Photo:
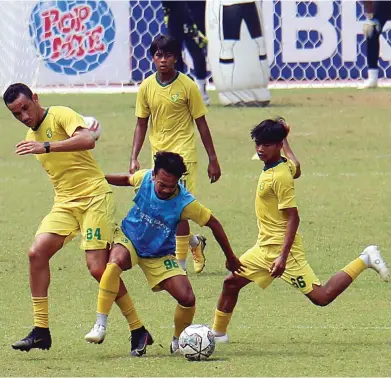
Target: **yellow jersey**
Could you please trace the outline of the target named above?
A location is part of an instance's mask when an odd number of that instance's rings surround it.
[[[255,202],[255,209],[259,231],[257,244],[261,246],[268,245],[282,245],[284,241],[287,227],[287,218],[282,210],[297,207],[295,195],[294,179],[293,178],[296,172],[296,168],[293,162],[283,157],[279,162],[271,166],[266,166],[260,175],[257,187]],[[294,244],[300,243],[300,237],[297,233]]]
[[[139,118],[145,118],[150,117],[149,138],[153,155],[159,151],[168,151],[177,153],[181,155],[185,162],[197,162],[194,120],[203,116],[208,113],[201,94],[195,82],[185,75],[177,71],[177,74],[170,83],[162,84],[158,79],[157,73],[153,74],[143,81],[140,87],[137,95],[135,116]]]
[[[209,220],[211,216],[211,210],[208,209],[196,200],[195,200],[186,206],[185,206],[181,214],[181,220],[191,220],[196,223],[200,226],[204,226]],[[131,176],[129,182],[135,189],[137,191],[141,185],[143,179],[148,170],[144,169],[136,172]],[[178,194],[179,190],[177,190],[171,198]]]
[[[34,155],[40,162],[47,173],[54,186],[55,192],[55,200],[60,201],[70,201],[75,199],[94,196],[112,191],[97,163],[90,151],[77,151],[75,152],[57,152]],[[46,111],[44,119],[41,123],[35,130],[29,129],[26,136],[26,140],[31,141],[46,142],[44,141],[53,142],[65,140],[72,136],[75,131],[78,127],[87,127],[82,116],[71,109],[67,107],[59,106],[51,106]]]

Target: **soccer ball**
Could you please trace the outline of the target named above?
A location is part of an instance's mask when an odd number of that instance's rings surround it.
[[[83,118],[91,134],[97,142],[101,134],[102,130],[102,129],[99,122],[96,118],[87,116],[83,116]]]
[[[192,361],[198,361],[205,360],[211,356],[214,351],[215,347],[215,341],[214,336],[212,332],[207,326],[203,325],[191,325],[184,330],[181,334],[179,338],[179,351],[187,360]]]

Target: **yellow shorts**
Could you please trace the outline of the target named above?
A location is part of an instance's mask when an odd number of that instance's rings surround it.
[[[51,233],[66,236],[65,243],[69,241],[81,232],[82,238],[80,248],[84,250],[91,250],[104,249],[113,242],[115,226],[115,206],[112,192],[91,197],[75,200],[68,202],[56,202],[50,212],[42,221],[36,235],[44,233]]]
[[[282,245],[271,245],[263,246],[255,245],[241,256],[240,260],[245,267],[245,272],[238,274],[256,283],[263,289],[267,288],[274,279],[270,274],[270,268],[275,259],[281,254]],[[286,268],[281,278],[286,282],[300,290],[303,294],[307,294],[313,290],[313,285],[321,285],[319,280],[306,260],[305,254],[303,250],[300,246],[293,246],[287,260]]]
[[[132,242],[125,236],[120,227],[117,226],[115,230],[114,240],[114,244],[119,244],[125,247],[129,251],[131,259],[132,268],[137,265],[142,269],[150,287],[154,291],[158,291],[162,290],[159,284],[166,279],[180,275],[186,275],[183,269],[179,266],[175,256],[171,255],[157,258],[143,258],[138,256]]]
[[[183,176],[180,181],[183,186],[192,194],[194,195],[196,191],[197,173],[197,163],[191,162],[186,162],[187,171],[187,175]]]

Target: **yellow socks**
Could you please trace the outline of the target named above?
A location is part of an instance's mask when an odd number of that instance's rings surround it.
[[[232,313],[225,313],[217,309],[216,308],[214,321],[212,330],[213,329],[218,335],[221,335],[226,334],[228,325],[229,325],[232,315]]]
[[[120,298],[116,300],[116,303],[127,320],[129,327],[130,331],[137,329],[142,327],[143,325],[140,319],[139,318],[131,298],[127,292],[125,295]]]
[[[113,263],[109,263],[106,267],[105,271],[101,279],[99,286],[98,302],[97,307],[97,312],[101,314],[108,315],[118,293],[120,284],[120,276],[122,272],[118,265]]]
[[[186,270],[186,260],[189,247],[189,245],[190,235],[186,235],[184,236],[176,236],[176,258],[183,269]]]
[[[175,331],[174,335],[175,337],[179,337],[182,331],[192,323],[194,317],[195,311],[195,306],[191,307],[184,307],[179,304],[177,304],[177,305],[174,316],[174,321]]]
[[[343,271],[349,275],[352,279],[353,280],[355,280],[359,275],[361,273],[367,268],[367,264],[360,258],[357,258],[354,260],[341,270]]]
[[[49,328],[48,319],[48,297],[32,297],[33,304],[34,318],[34,326],[37,327],[45,328]]]

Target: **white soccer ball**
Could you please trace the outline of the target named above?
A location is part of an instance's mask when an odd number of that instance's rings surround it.
[[[87,116],[83,116],[83,118],[91,134],[97,142],[101,134],[102,130],[102,129],[99,122],[96,118]]]
[[[214,336],[212,332],[207,326],[203,325],[191,325],[184,330],[181,334],[179,338],[179,351],[187,360],[192,361],[198,361],[205,360],[211,356],[214,351],[215,347],[215,340]]]

